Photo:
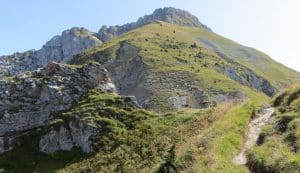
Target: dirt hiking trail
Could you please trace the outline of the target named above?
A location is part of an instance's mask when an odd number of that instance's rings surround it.
[[[263,126],[268,122],[270,118],[274,113],[275,109],[272,107],[266,107],[268,108],[263,108],[257,115],[249,124],[248,126],[249,128],[246,141],[241,151],[233,160],[233,162],[239,165],[247,164],[246,151],[255,145],[261,132]]]

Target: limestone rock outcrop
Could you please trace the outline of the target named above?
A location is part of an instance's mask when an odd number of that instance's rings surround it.
[[[276,91],[274,87],[271,85],[269,81],[257,75],[249,69],[245,68],[242,71],[237,69],[236,67],[232,67],[222,66],[224,67],[219,67],[219,71],[221,72],[230,78],[244,85],[246,85],[258,91],[264,92],[265,94],[269,96],[273,96],[274,95]]]
[[[97,63],[89,63],[85,65],[77,67],[50,62],[43,68],[36,71],[24,73],[18,75],[14,77],[8,78],[0,81],[0,152],[6,150],[8,141],[4,142],[4,138],[12,138],[21,133],[29,130],[47,125],[51,119],[55,118],[56,113],[66,110],[71,108],[72,104],[75,102],[90,89],[97,88],[110,92],[115,92],[116,90],[109,77],[106,69],[101,65]]]
[[[93,151],[91,138],[99,133],[98,129],[92,126],[90,126],[82,122],[78,121],[79,122],[70,121],[67,127],[62,126],[59,127],[59,130],[51,129],[47,134],[42,137],[39,143],[39,150],[42,152],[49,154],[62,150],[64,151],[68,151],[72,149],[72,148],[76,146],[81,148],[83,152],[88,153],[92,152]]]
[[[49,41],[39,50],[33,50],[27,51],[23,53],[15,53],[8,56],[4,56],[0,57],[0,78],[4,76],[13,75],[19,74],[19,73],[27,71],[32,71],[42,67],[49,62],[53,61],[63,63],[67,62],[72,56],[81,52],[89,48],[103,44],[95,35],[95,34],[91,32],[84,28],[73,27],[75,28],[63,31],[61,35],[55,36]]]

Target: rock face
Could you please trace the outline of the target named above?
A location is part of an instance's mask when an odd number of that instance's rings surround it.
[[[84,28],[79,28],[75,27],[71,29],[63,32],[62,31],[62,35],[54,37],[44,45],[41,49],[36,51],[32,50],[22,53],[16,53],[12,55],[0,57],[0,78],[7,75],[14,75],[26,71],[30,71],[35,70],[43,66],[49,62],[52,61],[64,63],[69,60],[72,56],[81,52],[89,48],[102,44],[102,42],[93,35],[95,34],[91,32]]]
[[[52,129],[52,130],[42,137],[39,144],[39,150],[42,152],[49,154],[53,153],[60,150],[68,151],[72,149],[72,148],[76,146],[81,148],[83,152],[89,153],[93,151],[92,144],[92,140],[91,142],[92,137],[99,133],[98,129],[94,127],[86,125],[86,124],[79,121],[79,122],[70,121],[67,127],[67,128],[63,126],[60,126],[59,130]]]
[[[131,95],[130,91],[138,85],[143,79],[145,75],[147,70],[140,56],[138,55],[139,49],[131,45],[126,42],[122,42],[124,43],[121,43],[119,48],[117,54],[116,60],[112,62],[108,62],[104,64],[108,71],[113,81],[113,82],[117,87],[118,91],[123,94],[126,95]]]
[[[98,63],[89,63],[81,67],[72,67],[51,62],[43,68],[37,71],[24,73],[12,78],[0,81],[0,137],[9,137],[38,127],[47,125],[49,121],[54,117],[57,112],[69,109],[74,101],[76,101],[90,89],[97,87],[105,91],[114,92],[115,88],[111,82],[106,69]]]
[[[275,90],[273,86],[265,79],[257,75],[249,70],[245,68],[243,70],[239,70],[233,67],[232,67],[222,66],[224,67],[220,67],[219,70],[221,72],[232,79],[244,85],[246,85],[259,91],[261,91],[265,93],[265,94],[269,96],[273,96],[275,94]]]
[[[147,95],[147,91],[141,88],[141,84],[145,79],[147,72],[146,66],[142,60],[141,56],[138,54],[140,50],[127,42],[121,42],[116,48],[117,50],[112,61],[109,54],[108,56],[106,52],[100,52],[94,55],[93,55],[92,59],[102,64],[107,69],[110,76],[117,89],[118,93],[122,95],[134,95],[139,103],[143,103],[141,101],[146,99]],[[77,60],[77,58],[80,58],[80,55],[73,57],[72,61],[69,63],[74,64]]]
[[[116,25],[117,26],[109,26],[111,27],[104,26],[99,30],[98,34],[98,38],[102,40],[103,41],[108,41],[117,36],[144,25],[157,21],[162,21],[182,26],[196,27],[200,27],[205,29],[209,31],[211,31],[211,29],[199,22],[198,18],[190,13],[184,10],[174,8],[170,7],[165,7],[167,8],[161,8],[157,9],[150,15],[145,15],[145,16],[138,19],[138,21],[120,26]]]

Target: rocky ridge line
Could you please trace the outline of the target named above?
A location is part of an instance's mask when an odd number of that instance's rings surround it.
[[[170,7],[166,7],[164,8],[160,8],[155,10],[152,14],[148,15],[146,15],[140,18],[135,22],[130,23],[120,26],[117,25],[108,27],[104,25],[105,26],[102,26],[97,35],[100,40],[104,41],[108,41],[122,34],[139,27],[156,21],[161,21],[165,22],[182,26],[195,27],[199,27],[211,32],[213,31],[205,25],[200,22],[197,17],[193,15],[187,11]]]
[[[192,27],[200,27],[205,29],[211,31],[208,27],[199,22],[198,18],[187,11],[170,7],[156,9],[152,14],[140,18],[135,22],[130,23],[120,26],[102,26],[98,33],[94,33],[84,28],[74,27],[68,30],[63,31],[61,35],[55,36],[49,41],[39,50],[31,50],[21,53],[16,53],[6,56],[0,56],[0,79],[4,77],[18,74],[25,71],[32,71],[42,67],[44,65],[51,61],[62,63],[69,61],[72,56],[82,52],[86,49],[101,45],[102,43],[110,40],[113,38],[144,25],[157,21],[162,21],[178,25]]]
[[[42,67],[49,62],[53,61],[61,63],[66,63],[72,56],[81,52],[89,48],[97,46],[103,43],[96,37],[94,33],[91,32],[84,28],[75,27],[68,30],[63,31],[61,35],[55,36],[49,41],[39,50],[31,50],[21,53],[15,53],[11,55],[5,56],[0,56],[0,79],[5,76],[9,76],[18,74],[22,72],[28,71],[32,71]]]

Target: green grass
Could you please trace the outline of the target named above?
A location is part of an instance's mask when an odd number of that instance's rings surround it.
[[[206,63],[212,65],[215,63],[227,63],[221,58],[217,58],[218,57],[213,51],[206,49],[206,46],[199,41],[200,38],[207,40],[217,45],[222,53],[224,53],[230,59],[253,70],[257,74],[269,80],[271,84],[279,88],[288,85],[292,82],[298,81],[300,80],[299,75],[296,71],[292,70],[273,60],[265,54],[254,49],[250,48],[246,48],[233,41],[232,41],[214,33],[210,32],[200,28],[186,27],[182,27],[162,22],[162,25],[156,24],[147,25],[131,32],[132,33],[138,33],[138,37],[132,39],[131,43],[148,51],[142,51],[141,55],[159,58],[162,62],[166,57],[169,65],[172,66],[173,64],[169,64],[170,56],[178,55],[179,50],[181,51],[181,55],[187,55],[191,54],[192,59],[187,56],[183,57],[188,61],[192,61],[196,54],[200,52],[204,55]],[[159,48],[155,46],[156,43],[160,45],[166,44],[171,45],[179,45],[179,49],[166,49],[169,51],[160,53]],[[246,54],[238,51],[239,48],[247,49],[255,56],[259,58],[257,59],[249,61]],[[195,43],[197,43],[197,48],[192,48],[189,46]],[[149,41],[145,42],[146,37]],[[159,36],[156,36],[158,32]]]
[[[172,145],[176,145],[176,159],[175,164],[178,169],[184,170],[193,167],[194,157],[194,145],[190,146],[186,144],[192,144],[191,138],[192,139],[203,130],[211,125],[216,119],[220,118],[219,108],[201,110],[185,109],[180,112],[157,115],[149,113],[138,121],[134,123],[128,123],[123,122],[134,119],[140,114],[132,112],[132,117],[127,117],[123,121],[122,117],[118,117],[117,115],[125,110],[121,110],[114,112],[113,117],[108,118],[115,120],[124,125],[126,133],[123,133],[124,136],[118,136],[115,140],[113,134],[110,134],[110,139],[114,139],[111,143],[105,143],[110,145],[116,146],[114,149],[104,150],[100,148],[99,152],[83,161],[78,163],[74,163],[63,169],[67,172],[92,170],[94,171],[107,172],[111,172],[125,171],[123,172],[155,171],[160,163],[164,163],[164,158],[167,152]],[[88,109],[84,107],[95,105],[94,104],[99,99],[93,100],[91,105],[91,102],[86,103],[86,100],[79,102],[80,106],[72,111]],[[106,117],[112,114],[108,113],[107,116],[104,114],[100,114]],[[97,145],[103,146],[99,141]],[[136,125],[128,129],[132,124]],[[117,139],[123,139],[121,140],[116,143]],[[99,140],[103,140],[103,136]],[[229,107],[225,109],[231,109]],[[130,116],[129,114],[125,116]]]
[[[193,146],[186,145],[193,137],[212,124],[218,117],[218,108],[198,110],[196,109],[184,109],[178,112],[158,114],[126,105],[126,99],[115,95],[96,90],[92,90],[87,95],[83,96],[79,102],[75,104],[71,110],[62,113],[55,118],[49,126],[38,131],[34,131],[21,137],[20,142],[15,144],[15,149],[4,154],[0,155],[0,170],[4,172],[87,172],[92,171],[97,172],[126,172],[155,171],[159,165],[164,163],[164,159],[168,151],[172,145],[176,145],[176,159],[174,164],[181,170],[190,168],[195,160]],[[92,154],[83,154],[79,149],[75,149],[69,152],[59,152],[52,155],[47,155],[43,154],[38,151],[38,142],[41,136],[47,132],[50,127],[56,128],[69,122],[78,120],[79,119],[88,125],[101,124],[101,133],[93,140],[93,145],[96,152]]]
[[[185,171],[198,171],[203,169],[210,170],[230,170],[236,167],[228,160],[239,148],[242,143],[246,125],[249,120],[249,116],[254,107],[247,103],[241,107],[237,105],[220,105],[214,108],[208,109],[183,109],[177,112],[159,114],[136,108],[127,105],[126,99],[109,93],[105,93],[99,90],[93,90],[81,98],[79,102],[73,105],[73,108],[56,116],[50,125],[38,131],[34,131],[26,135],[21,137],[20,142],[15,144],[15,149],[0,156],[0,169],[3,172],[71,172],[154,172],[158,169],[160,165],[165,165],[168,152],[173,145],[175,146],[175,153],[174,164],[178,170]],[[84,154],[78,149],[74,149],[69,152],[59,152],[52,155],[46,155],[41,153],[37,150],[40,137],[44,134],[52,127],[56,128],[69,122],[78,120],[79,119],[89,125],[101,124],[101,133],[93,141],[93,146],[96,152],[92,154]],[[203,140],[203,137],[207,137],[209,148],[204,153],[198,149],[199,141]],[[209,165],[203,165],[208,158],[203,156],[208,156],[218,158],[212,167]],[[253,93],[253,97],[260,97],[260,101],[266,101],[266,97],[258,93]],[[245,168],[239,168],[240,171]]]
[[[300,172],[300,155],[295,153],[291,152],[289,147],[282,141],[280,137],[276,136],[270,136],[266,142],[260,147],[255,147],[250,150],[248,154],[249,163],[248,165],[253,171],[258,172],[266,172],[291,173],[295,173]]]
[[[254,94],[251,101],[235,106],[223,116],[215,122],[212,126],[208,128],[199,136],[198,141],[198,146],[200,146],[200,153],[197,164],[197,172],[235,172],[239,173],[244,172],[248,172],[247,168],[243,166],[239,166],[235,165],[232,161],[233,157],[237,154],[243,145],[245,135],[248,129],[248,124],[251,118],[252,112],[257,110],[259,105],[263,104],[269,101],[267,97],[263,97],[259,94]]]
[[[215,45],[219,51],[226,55],[230,59],[235,61],[253,70],[254,72],[263,77],[271,82],[271,84],[279,89],[282,89],[291,83],[300,80],[299,73],[275,61],[270,57],[262,52],[255,49],[243,46],[236,42],[219,35],[215,33],[210,32],[196,28],[183,28],[188,35],[194,38],[206,40]],[[248,59],[247,54],[237,50],[245,49],[253,55],[258,58],[251,60]],[[198,40],[204,47],[202,42]]]
[[[209,33],[201,28],[196,28],[182,27],[162,22],[147,25],[131,31],[103,45],[88,50],[74,57],[70,62],[72,64],[81,64],[90,61],[97,61],[103,64],[113,62],[118,55],[118,48],[125,42],[139,49],[138,55],[145,65],[145,70],[146,74],[141,82],[143,89],[150,93],[149,99],[155,104],[150,108],[158,112],[174,110],[174,107],[168,102],[168,98],[174,93],[174,90],[189,90],[187,89],[169,87],[173,84],[179,86],[185,83],[192,83],[196,81],[198,84],[190,84],[206,92],[208,97],[212,97],[212,93],[217,94],[222,94],[235,91],[241,91],[250,96],[251,92],[248,86],[240,84],[219,72],[219,68],[225,66],[234,68],[240,76],[246,76],[243,72],[247,71],[247,67],[219,56],[214,52],[208,49],[199,42],[199,38],[203,36],[221,43],[235,44],[213,33]],[[270,79],[271,84],[275,81],[279,81],[284,85],[290,81],[281,81],[281,77],[288,80],[294,80],[298,74],[287,70],[280,75],[291,74],[291,76],[283,76],[273,75],[275,76],[262,75],[264,71],[255,69],[253,70],[256,74],[260,74],[267,79]],[[155,85],[147,85],[147,81],[171,78],[174,72],[180,73],[178,77],[167,83],[161,82],[156,82]],[[284,66],[276,66],[277,70],[272,67],[273,70],[277,71]],[[264,65],[274,64],[269,62]],[[131,61],[125,61],[125,64]],[[273,80],[274,76],[278,77]]]
[[[154,172],[171,161],[181,172],[249,172],[247,167],[234,165],[232,159],[241,149],[252,113],[262,104],[269,102],[269,98],[265,95],[238,83],[218,72],[218,66],[234,66],[242,72],[245,67],[249,67],[258,74],[270,80],[275,86],[284,85],[297,78],[298,73],[292,71],[272,61],[263,54],[260,63],[270,66],[265,70],[238,57],[232,57],[242,65],[238,65],[220,57],[214,52],[206,48],[199,42],[198,38],[203,37],[218,42],[225,53],[231,54],[237,44],[213,33],[209,33],[199,28],[180,27],[162,22],[148,25],[134,30],[98,47],[92,48],[76,56],[70,62],[74,68],[88,61],[97,61],[103,63],[117,59],[120,45],[125,42],[138,48],[138,53],[146,67],[147,76],[144,81],[152,79],[162,79],[154,87],[144,86],[152,95],[148,98],[153,100],[155,104],[153,110],[164,113],[157,113],[129,106],[124,98],[97,90],[92,90],[70,109],[56,116],[49,126],[56,128],[79,119],[88,125],[101,124],[102,132],[94,140],[95,153],[87,155],[75,149],[70,152],[59,152],[53,155],[45,155],[37,151],[38,139],[49,127],[25,136],[20,145],[16,144],[15,149],[0,156],[0,171],[5,172],[132,172]],[[234,91],[241,91],[247,94],[248,99],[241,103],[231,103],[218,105],[212,108],[202,109],[184,109],[174,112],[164,112],[174,110],[167,100],[177,88],[171,87],[170,83],[175,85],[186,83],[203,90],[210,100],[211,93],[226,93]],[[295,118],[288,125],[289,131],[279,135],[269,126],[264,131],[266,135],[275,135],[281,141],[278,160],[284,157],[288,157],[288,163],[298,163],[298,155],[288,151],[290,142],[299,135],[299,129]],[[297,116],[300,100],[296,97],[289,94],[277,102],[287,113]],[[255,157],[265,160],[263,166],[268,167],[276,162],[266,160],[270,153],[265,151],[264,145],[260,147],[255,147],[249,152],[252,159],[251,163],[256,163]],[[168,161],[168,153],[174,144],[175,158]],[[173,80],[170,82],[164,82],[166,78]],[[175,77],[170,75],[176,71]],[[271,145],[274,141],[270,140]]]
[[[300,128],[299,124],[300,120],[300,105],[299,98],[300,94],[299,90],[300,90],[299,84],[295,84],[276,96],[273,100],[273,104],[276,108],[277,112],[276,118],[273,123],[269,125],[264,128],[262,133],[264,140],[263,144],[259,146],[256,146],[249,151],[248,156],[249,163],[248,164],[249,168],[255,172],[263,172],[294,173],[300,172],[300,156],[299,152],[300,144]]]

